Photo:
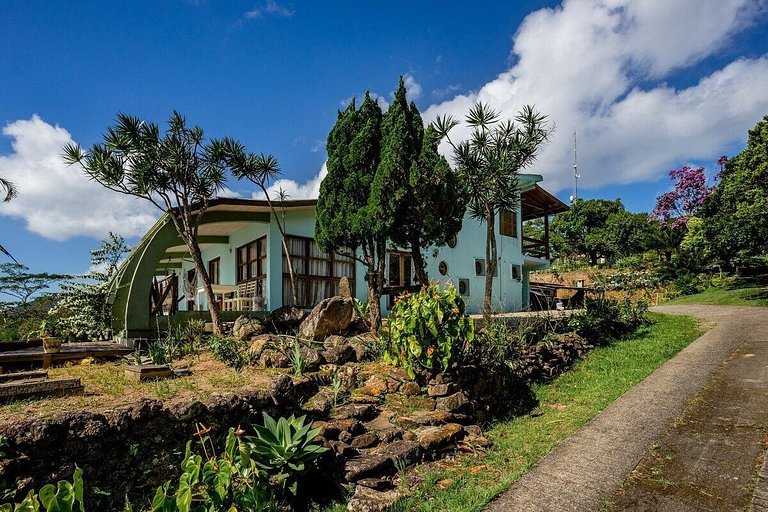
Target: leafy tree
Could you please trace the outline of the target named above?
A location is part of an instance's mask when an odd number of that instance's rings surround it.
[[[259,187],[265,196],[281,236],[281,243],[288,267],[293,303],[298,303],[298,296],[297,287],[291,254],[287,247],[285,223],[285,212],[283,208],[279,214],[269,194],[269,184],[279,176],[281,172],[277,159],[271,155],[248,153],[242,144],[232,139],[226,138],[221,141],[221,150],[225,155],[234,175],[238,180],[247,179]],[[282,188],[277,195],[281,205],[287,198]]]
[[[556,215],[551,225],[553,250],[560,256],[571,256],[581,254],[587,254],[590,265],[596,264],[598,256],[611,257],[614,252],[610,231],[607,226],[609,217],[620,212],[626,212],[620,198],[614,201],[599,199],[576,199],[568,211]]]
[[[184,117],[175,111],[168,120],[168,129],[162,135],[159,126],[125,114],[118,114],[116,125],[108,127],[102,142],[94,144],[90,150],[82,150],[79,145],[68,144],[64,148],[64,159],[69,164],[79,164],[89,177],[106,188],[124,194],[140,198],[150,202],[169,216],[192,257],[196,272],[203,284],[215,333],[220,334],[223,327],[218,305],[211,286],[210,277],[203,262],[198,241],[198,231],[212,196],[224,186],[227,167],[225,156],[221,151],[221,144],[205,139],[203,129],[198,126],[188,126]]]
[[[648,213],[632,213],[623,209],[608,216],[605,227],[608,246],[611,257],[619,258],[641,253],[653,248],[653,227],[648,221]]]
[[[713,194],[705,201],[701,214],[704,221],[704,231],[707,239],[711,242],[714,253],[728,266],[739,265],[740,261],[751,257],[768,253],[768,171],[768,114],[748,132],[748,138],[746,148],[731,159],[722,158],[720,162],[723,167],[719,175],[719,182]]]
[[[12,302],[15,307],[24,308],[28,306],[33,296],[51,287],[54,283],[68,278],[69,276],[63,274],[39,273],[30,273],[28,267],[19,263],[5,263],[0,265],[0,293],[9,296],[13,298]]]
[[[373,183],[380,161],[382,111],[377,102],[367,93],[362,104],[357,110],[354,100],[343,112],[339,112],[337,120],[328,137],[326,147],[328,156],[327,165],[328,174],[321,183],[316,212],[315,238],[321,249],[327,252],[347,252],[357,255],[357,249],[361,249],[362,257],[355,257],[366,266],[366,281],[368,285],[368,299],[370,311],[371,329],[375,330],[381,322],[380,301],[382,293],[387,233],[375,230],[369,202]]]
[[[713,187],[706,185],[706,177],[703,167],[693,168],[686,166],[669,171],[669,176],[674,184],[673,190],[663,194],[657,198],[656,206],[650,216],[651,219],[659,221],[662,227],[669,225],[670,229],[675,230],[684,229],[690,217],[694,216],[701,207],[708,196],[713,192]]]
[[[453,156],[458,175],[467,188],[469,196],[469,210],[472,216],[486,224],[486,251],[485,258],[486,268],[485,291],[483,310],[486,315],[491,313],[492,303],[493,278],[497,265],[497,242],[495,232],[496,217],[501,210],[515,210],[519,203],[518,173],[534,162],[540,147],[548,138],[551,129],[547,126],[547,117],[530,106],[525,106],[512,120],[500,121],[498,112],[479,102],[470,109],[465,119],[466,123],[472,130],[469,139],[456,144],[450,139],[449,131],[460,123],[449,116],[438,118],[433,125],[440,139],[445,138],[453,149]]]
[[[62,283],[60,298],[49,313],[60,319],[59,325],[66,338],[82,340],[103,339],[108,337],[111,326],[111,309],[108,301],[109,283],[116,275],[120,261],[130,250],[123,237],[110,232],[98,248],[91,251],[91,270],[76,280]]]

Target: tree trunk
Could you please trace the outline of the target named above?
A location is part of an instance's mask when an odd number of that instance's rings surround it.
[[[487,318],[492,312],[492,302],[493,280],[497,264],[497,252],[495,232],[495,216],[492,210],[490,214],[486,214],[486,227],[487,231],[486,248],[486,263],[485,290],[483,308],[483,313]]]
[[[202,281],[208,304],[209,311],[213,325],[213,333],[220,336],[223,332],[223,325],[218,304],[215,300],[215,295],[213,292],[209,276],[203,262],[201,252],[198,244],[188,237],[187,244],[193,259],[195,266],[196,272]]]
[[[292,263],[292,259],[286,243],[285,235],[281,233],[281,242],[286,259],[287,264],[289,272],[289,276],[291,285],[291,290],[293,301],[293,305],[296,306],[298,302],[297,288],[295,276],[293,267]]]
[[[422,287],[429,285],[429,279],[424,260],[418,240],[410,242],[412,259],[416,278]]]
[[[377,332],[381,322],[380,302],[381,296],[380,290],[377,286],[377,277],[376,270],[375,259],[372,255],[367,258],[367,267],[366,279],[368,287],[368,295],[369,317],[370,331],[374,334]]]

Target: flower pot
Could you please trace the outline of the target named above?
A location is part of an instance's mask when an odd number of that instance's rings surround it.
[[[62,345],[62,339],[55,337],[43,337],[43,348],[46,353],[56,353],[60,352]]]

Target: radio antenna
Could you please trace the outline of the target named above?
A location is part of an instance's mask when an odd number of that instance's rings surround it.
[[[570,198],[571,204],[578,198],[578,179],[581,177],[578,173],[577,154],[577,135],[575,130],[573,133],[573,175],[574,179],[573,192]]]

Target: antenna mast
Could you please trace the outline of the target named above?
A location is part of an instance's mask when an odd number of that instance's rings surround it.
[[[574,180],[573,193],[570,198],[571,204],[578,198],[578,179],[581,177],[578,173],[577,158],[577,147],[576,140],[577,142],[576,134],[576,130],[573,133],[573,157],[574,155],[573,164]]]

